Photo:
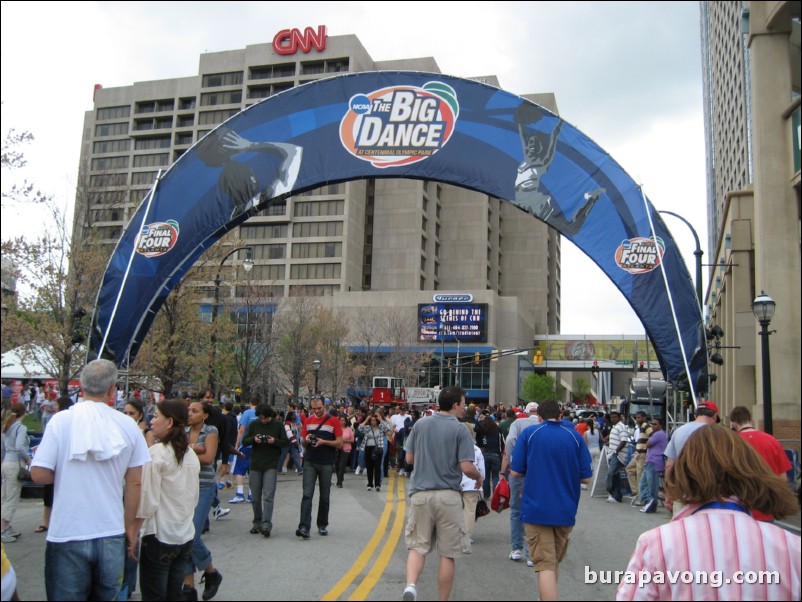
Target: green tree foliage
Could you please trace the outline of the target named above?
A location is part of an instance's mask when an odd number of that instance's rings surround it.
[[[555,378],[547,374],[541,374],[531,373],[526,379],[523,384],[521,394],[522,399],[528,403],[533,402],[539,403],[548,399],[556,399],[556,383]]]

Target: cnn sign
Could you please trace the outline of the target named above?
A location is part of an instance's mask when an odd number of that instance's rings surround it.
[[[277,54],[286,55],[295,54],[299,48],[305,53],[309,52],[313,46],[319,51],[325,50],[326,45],[327,29],[325,24],[317,27],[317,32],[310,27],[306,27],[302,33],[299,29],[287,29],[279,31],[274,37],[272,45],[274,50]]]

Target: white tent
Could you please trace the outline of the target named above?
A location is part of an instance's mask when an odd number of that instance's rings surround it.
[[[43,349],[39,348],[32,351],[26,350],[26,347],[19,347],[2,354],[0,362],[1,368],[1,372],[0,376],[4,379],[50,379],[55,377],[50,374],[49,370],[41,365],[34,357],[46,353]]]

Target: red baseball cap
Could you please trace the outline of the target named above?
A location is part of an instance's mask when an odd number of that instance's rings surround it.
[[[718,409],[715,403],[709,400],[706,400],[701,402],[697,405],[697,409],[705,409],[713,412],[718,413]]]

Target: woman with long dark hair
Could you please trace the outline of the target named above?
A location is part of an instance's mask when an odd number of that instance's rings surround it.
[[[150,427],[156,442],[149,447],[152,462],[143,466],[141,495],[136,524],[141,528],[140,573],[140,588],[143,600],[181,600],[182,585],[196,530],[192,521],[198,500],[200,463],[194,451],[190,449],[186,432],[188,413],[185,403],[179,400],[167,400],[158,404]],[[129,547],[129,556],[135,557],[136,547],[135,543]]]
[[[190,403],[188,410],[188,425],[186,429],[189,446],[197,455],[200,463],[199,484],[199,492],[193,518],[195,532],[190,561],[186,565],[182,595],[185,598],[197,595],[194,585],[194,570],[204,571],[201,581],[205,583],[202,599],[209,600],[216,594],[222,579],[222,574],[213,567],[211,553],[201,538],[203,526],[208,517],[216,491],[214,463],[216,457],[219,439],[218,430],[213,426],[204,424],[211,411],[211,403],[198,401]]]
[[[380,414],[376,412],[367,415],[363,423],[358,427],[364,436],[360,446],[364,452],[366,468],[368,479],[367,490],[372,491],[375,483],[376,491],[380,491],[382,478],[382,463],[387,440],[387,434],[393,431],[384,423]]]

